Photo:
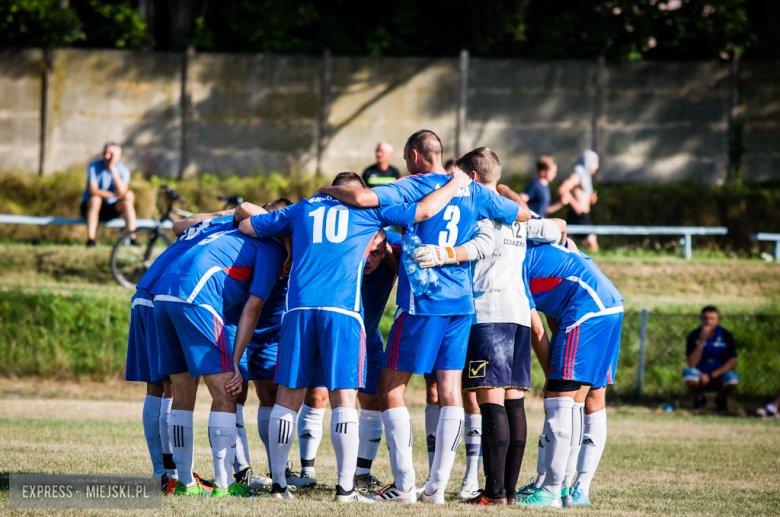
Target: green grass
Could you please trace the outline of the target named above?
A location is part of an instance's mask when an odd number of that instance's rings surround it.
[[[609,440],[591,491],[592,507],[558,511],[583,515],[738,515],[742,517],[776,514],[780,499],[780,469],[776,468],[780,450],[780,422],[692,415],[683,411],[668,414],[637,408],[609,408]],[[135,390],[135,401],[109,400],[7,398],[0,410],[0,472],[94,473],[144,474],[151,471],[140,422],[142,391]],[[317,460],[318,490],[299,492],[296,501],[288,502],[264,498],[213,501],[206,499],[165,498],[162,512],[179,515],[225,514],[236,515],[267,513],[283,516],[306,516],[340,514],[361,515],[490,515],[526,512],[517,508],[495,509],[459,506],[451,496],[458,490],[466,464],[462,445],[448,486],[449,502],[445,507],[352,506],[347,509],[332,502],[335,484],[335,457],[326,431]],[[202,389],[195,417],[195,469],[206,478],[214,476],[207,434],[208,394]],[[415,428],[415,471],[420,483],[428,475],[424,431],[423,392],[415,390],[407,394]],[[520,483],[535,475],[536,439],[544,419],[538,399],[529,399],[529,437]],[[260,473],[267,471],[264,448],[258,438],[254,416],[257,404],[253,396],[244,409],[253,466]],[[385,483],[391,480],[387,451],[383,440],[373,473]],[[105,514],[105,512],[61,511],[57,515]],[[6,506],[9,492],[0,489],[0,505]],[[290,456],[298,467],[297,443]],[[7,511],[12,515],[25,513]]]

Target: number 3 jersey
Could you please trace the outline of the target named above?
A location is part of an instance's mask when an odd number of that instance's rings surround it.
[[[516,203],[499,195],[478,183],[472,182],[468,187],[461,189],[443,210],[428,220],[409,226],[406,230],[415,232],[425,244],[453,247],[461,245],[471,240],[476,230],[476,222],[481,219],[493,219],[511,225],[518,215],[519,207]],[[470,267],[468,263],[441,267],[435,269],[442,289],[429,295],[416,296],[412,291],[405,270],[400,269],[397,297],[397,304],[409,314],[427,316],[452,316],[473,314],[472,283]],[[382,206],[415,202],[447,183],[450,179],[448,175],[429,173],[405,177],[392,184],[373,188]]]
[[[265,237],[291,234],[293,241],[293,260],[285,311],[301,308],[334,308],[354,312],[362,312],[361,287],[364,267],[373,238],[380,228],[390,225],[408,226],[414,223],[417,204],[400,204],[384,208],[360,209],[345,205],[327,196],[318,196],[270,213],[252,217],[251,222],[258,237]]]

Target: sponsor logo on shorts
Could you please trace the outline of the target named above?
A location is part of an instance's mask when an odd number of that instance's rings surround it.
[[[469,361],[469,378],[484,378],[486,375],[486,367],[489,361],[485,360],[479,361]]]

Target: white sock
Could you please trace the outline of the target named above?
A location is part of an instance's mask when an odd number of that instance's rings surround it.
[[[233,462],[233,468],[235,473],[241,472],[245,469],[250,467],[250,460],[248,446],[248,439],[244,424],[243,410],[244,406],[241,404],[236,404],[236,422],[237,436],[235,452],[235,458]]]
[[[577,403],[575,402],[572,409],[572,429],[571,450],[567,461],[567,465],[562,487],[570,487],[577,471],[577,465],[583,438],[583,427],[584,403]]]
[[[574,400],[568,397],[544,399],[544,406],[546,411],[545,436],[549,441],[545,444],[551,449],[546,452],[546,475],[542,488],[559,497],[571,447],[572,429],[572,411]]]
[[[465,433],[464,438],[466,450],[466,472],[464,476],[464,482],[468,480],[475,485],[480,484],[478,479],[480,462],[482,455],[481,445],[482,431],[482,418],[481,414],[465,414]]]
[[[546,452],[549,448],[547,443],[545,434],[541,434],[539,437],[538,449],[537,466],[536,470],[537,472],[537,476],[534,484],[536,488],[540,488],[545,478],[546,472],[545,462],[546,460]]]
[[[277,404],[274,406],[270,416],[269,426],[270,456],[271,461],[270,466],[273,482],[277,484],[282,488],[287,487],[286,478],[286,469],[290,451],[294,437],[295,429],[296,412]]]
[[[431,470],[427,491],[430,494],[439,489],[446,489],[457,452],[457,448],[463,438],[464,418],[464,409],[460,407],[446,406],[441,408],[439,421],[436,432],[436,446],[435,456]]]
[[[356,471],[356,475],[367,474],[371,472],[371,464],[376,457],[383,433],[382,419],[381,412],[377,411],[361,409],[359,421],[359,441],[358,458]]]
[[[257,420],[259,436],[265,448],[266,452],[268,468],[268,472],[270,472],[270,455],[269,432],[269,427],[270,417],[273,407],[261,407],[258,408]]]
[[[438,405],[427,404],[425,411],[425,423],[426,441],[428,453],[429,475],[431,470],[435,454],[435,446],[436,430],[438,425],[440,414],[440,409]]]
[[[192,472],[194,457],[193,411],[181,410],[171,410],[169,420],[169,432],[173,443],[172,453],[178,476],[178,481],[189,487],[195,485],[195,481]]]
[[[165,472],[162,456],[163,452],[161,439],[159,422],[160,414],[161,398],[147,394],[144,401],[142,419],[145,437],[153,466],[154,478],[159,481]]]
[[[579,473],[576,481],[580,484],[579,489],[583,491],[584,495],[588,496],[591,483],[599,463],[604,450],[607,437],[607,419],[606,410],[604,409],[584,416],[584,428],[583,445],[580,452],[578,465],[577,469]]]
[[[408,492],[415,486],[415,476],[412,451],[414,437],[410,415],[406,407],[396,407],[382,412],[382,416],[391,464],[391,468],[396,488],[401,491]]]
[[[315,474],[314,462],[316,458],[317,452],[323,436],[323,420],[326,408],[316,409],[303,404],[298,419],[298,433],[301,463],[301,473],[305,472],[313,477]]]
[[[176,470],[172,455],[173,451],[173,446],[169,430],[170,414],[173,400],[170,398],[161,398],[159,421],[159,431],[162,445],[163,457],[163,462],[168,478],[178,480],[178,474]]]
[[[236,415],[233,413],[211,411],[208,424],[209,438],[213,458],[215,477],[215,485],[220,488],[227,489],[231,483],[231,472],[235,454],[237,438]]]
[[[354,478],[358,456],[359,440],[359,422],[357,410],[352,408],[339,407],[332,410],[330,435],[337,462],[337,483],[343,490],[350,492],[354,487]]]

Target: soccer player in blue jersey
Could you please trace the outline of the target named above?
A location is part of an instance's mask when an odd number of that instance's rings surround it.
[[[403,398],[406,385],[413,374],[437,372],[440,410],[436,436],[436,446],[431,476],[419,500],[443,505],[445,490],[463,430],[464,414],[461,392],[461,371],[464,365],[473,305],[469,264],[457,264],[452,256],[451,267],[437,269],[441,290],[430,295],[414,296],[404,269],[400,270],[397,300],[399,308],[390,336],[378,389],[395,481],[393,485],[378,494],[378,500],[390,502],[416,502],[411,433],[411,420]],[[455,196],[442,212],[420,224],[410,225],[408,230],[417,233],[423,242],[450,248],[461,245],[472,239],[478,219],[495,219],[510,225],[514,220],[525,221],[530,218],[530,211],[479,184],[472,183]],[[320,192],[360,206],[387,206],[416,200],[440,187],[447,178],[442,163],[442,144],[434,132],[422,130],[411,135],[404,149],[404,157],[411,174],[390,185],[380,186],[368,191],[355,191],[330,187]]]
[[[172,446],[168,431],[168,422],[172,401],[172,392],[169,377],[158,373],[159,358],[154,318],[153,301],[151,290],[170,264],[211,232],[233,219],[233,210],[206,214],[198,214],[177,222],[173,231],[179,238],[155,260],[138,283],[136,292],[131,301],[131,316],[126,368],[126,380],[147,383],[147,392],[143,409],[143,420],[144,432],[154,469],[155,477],[161,481],[164,488],[173,490],[177,479],[176,467],[172,459]],[[198,229],[190,229],[197,224]],[[173,480],[169,487],[168,480]]]
[[[536,309],[546,315],[553,335],[544,404],[546,413],[544,429],[545,473],[541,486],[519,504],[532,507],[555,507],[588,504],[590,480],[601,455],[606,438],[605,388],[614,382],[619,350],[623,314],[622,295],[589,258],[575,249],[557,245],[544,245],[528,247],[524,267],[524,273]],[[571,488],[575,471],[579,471],[579,487]]]
[[[174,399],[170,422],[174,437],[173,454],[179,477],[175,493],[202,494],[200,483],[192,476],[193,433],[192,421],[197,385],[196,376],[203,376],[213,400],[209,422],[209,435],[214,459],[215,485],[212,496],[249,495],[243,485],[228,482],[233,463],[237,436],[236,419],[236,400],[243,382],[239,363],[253,334],[264,303],[275,283],[286,255],[285,247],[275,240],[248,239],[236,229],[231,221],[225,229],[210,234],[171,264],[151,291],[154,296],[161,373],[170,375],[174,390]],[[228,343],[229,335],[225,328],[224,310],[245,302],[238,324],[234,343]]]
[[[276,380],[280,384],[268,434],[277,439],[271,450],[273,493],[283,497],[291,497],[286,489],[285,470],[295,424],[295,416],[314,377],[317,365],[324,376],[332,407],[331,438],[337,456],[338,480],[336,499],[345,502],[369,502],[353,488],[358,450],[358,419],[356,407],[357,389],[365,387],[365,334],[362,317],[361,281],[367,255],[380,244],[375,238],[378,230],[387,225],[409,226],[437,214],[458,191],[470,184],[470,180],[458,170],[449,181],[417,204],[403,204],[377,209],[355,209],[326,196],[317,196],[271,214],[256,216],[242,222],[240,228],[246,235],[262,237],[293,234],[293,263],[285,313],[282,323]]]

